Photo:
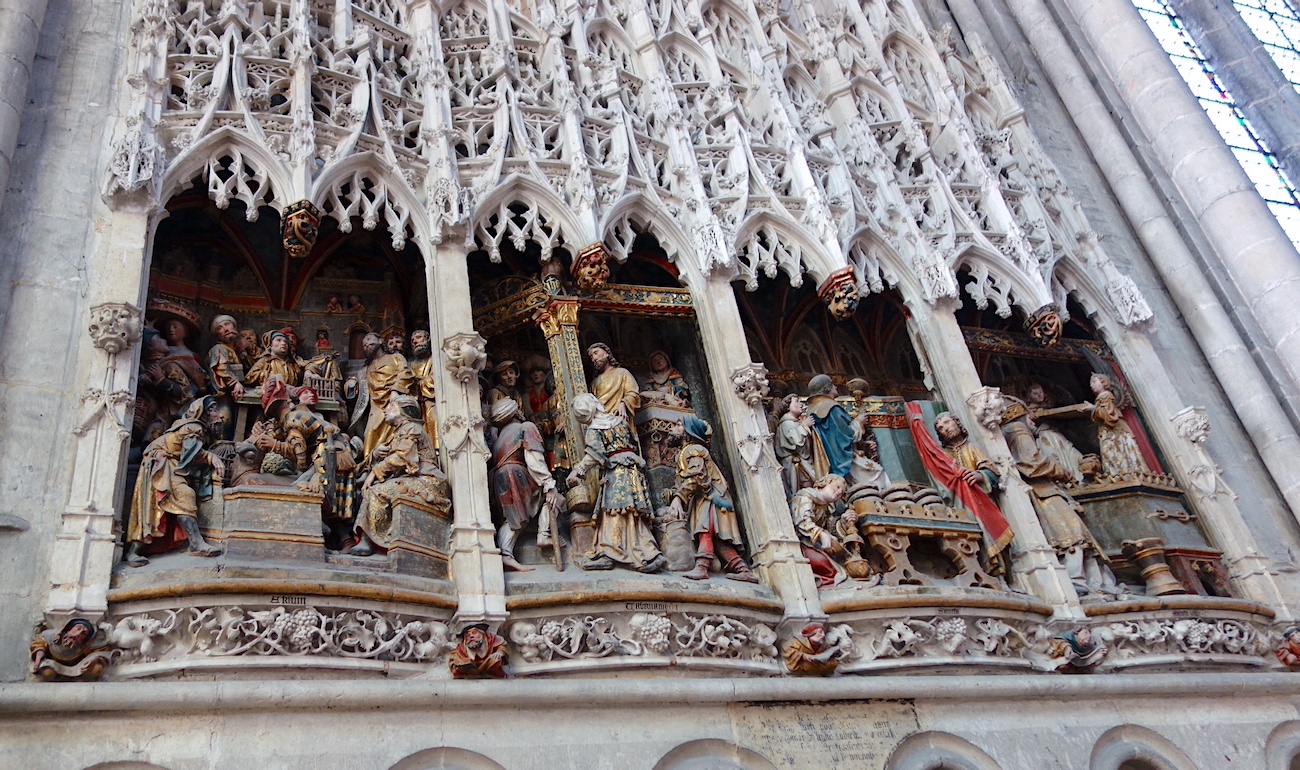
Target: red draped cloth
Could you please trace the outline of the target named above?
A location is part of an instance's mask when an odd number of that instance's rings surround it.
[[[997,505],[982,489],[965,481],[962,477],[962,468],[944,452],[942,448],[926,427],[920,405],[907,402],[906,407],[909,419],[909,426],[923,463],[932,477],[951,491],[962,504],[973,513],[982,526],[989,540],[988,555],[990,559],[1002,551],[1013,540],[1013,532]]]

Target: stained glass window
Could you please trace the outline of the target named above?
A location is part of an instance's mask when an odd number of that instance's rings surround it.
[[[1253,182],[1293,242],[1300,246],[1300,202],[1295,187],[1281,168],[1277,159],[1243,114],[1231,96],[1221,84],[1212,66],[1185,28],[1183,22],[1166,0],[1134,0],[1136,7],[1235,155],[1242,168]],[[1279,66],[1293,81],[1300,76],[1300,55],[1291,41],[1300,42],[1300,25],[1292,15],[1284,21],[1276,21],[1268,39],[1260,37],[1267,46],[1271,39],[1279,51],[1285,49],[1289,52],[1286,66],[1279,60]],[[1238,5],[1249,3],[1290,8],[1281,0],[1238,0]],[[1266,14],[1273,20],[1277,14]]]

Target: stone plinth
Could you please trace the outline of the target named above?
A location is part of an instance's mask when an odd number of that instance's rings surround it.
[[[237,487],[224,491],[225,507],[226,551],[231,556],[264,559],[289,559],[321,562],[325,559],[321,517],[322,495],[288,488],[252,487]]]
[[[448,575],[449,556],[448,551],[450,522],[446,516],[427,504],[409,499],[399,499],[393,509],[393,544],[388,553],[389,560],[394,572],[444,580]]]

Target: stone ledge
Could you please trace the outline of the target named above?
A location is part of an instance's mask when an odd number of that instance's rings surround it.
[[[336,681],[159,682],[0,684],[0,714],[20,716],[78,712],[193,713],[250,712],[283,712],[287,710],[331,710],[478,708],[517,709],[520,703],[545,703],[548,708],[588,709],[605,705],[630,705],[642,708],[675,706],[680,704],[868,700],[918,700],[986,703],[992,700],[1106,700],[1178,696],[1251,698],[1300,695],[1300,675],[1289,673],[1190,673],[1186,674],[1118,674],[1098,676],[1027,675],[805,678],[618,680],[616,688],[611,679],[471,681]]]
[[[245,578],[239,579],[200,581],[175,584],[112,589],[107,593],[110,605],[164,598],[191,598],[202,596],[241,594],[294,595],[341,597],[387,602],[407,603],[455,610],[458,603],[455,597],[388,586],[369,585],[340,582]]]
[[[1200,610],[1214,613],[1233,612],[1252,614],[1271,620],[1276,617],[1276,613],[1270,608],[1264,605],[1241,599],[1187,595],[1173,595],[1162,597],[1138,597],[1131,600],[1082,605],[1087,617],[1095,617],[1146,612],[1188,610]]]

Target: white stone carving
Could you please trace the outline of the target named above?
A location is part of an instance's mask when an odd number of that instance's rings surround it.
[[[112,356],[129,349],[139,341],[143,328],[142,310],[127,303],[102,303],[91,308],[88,332],[94,345]]]
[[[462,386],[472,382],[486,366],[486,340],[477,333],[462,333],[450,336],[443,341],[443,350],[448,370]]]
[[[1207,497],[1219,494],[1224,494],[1234,499],[1238,497],[1224,481],[1221,468],[1214,462],[1206,447],[1211,427],[1206,410],[1199,407],[1185,407],[1170,418],[1176,433],[1187,442],[1187,448],[1192,456],[1192,461],[1187,471],[1187,475],[1193,491]]]
[[[100,624],[115,652],[115,665],[181,660],[197,657],[268,656],[314,656],[382,660],[417,663],[437,663],[453,645],[448,626],[443,622],[363,609],[353,610],[318,609],[312,606],[291,607],[277,606],[257,609],[234,606],[151,611],[112,619]]]
[[[767,395],[769,391],[766,368],[761,364],[752,362],[746,366],[733,370],[731,377],[734,391],[739,398],[751,407],[759,406]]]
[[[1000,431],[1003,417],[1006,411],[1006,402],[999,388],[986,386],[969,395],[966,400],[972,411],[972,414],[978,423],[990,431]]]
[[[609,618],[591,615],[516,621],[510,627],[509,638],[515,652],[527,663],[604,658],[618,656],[665,656],[746,661],[764,664],[775,664],[778,656],[776,631],[762,622],[744,621],[721,614],[674,613],[670,616],[656,613],[636,613],[628,617]]]
[[[1183,654],[1209,654],[1255,656],[1268,656],[1272,647],[1272,632],[1265,627],[1232,619],[1192,618],[1174,619],[1159,618],[1113,622],[1094,629],[1094,634],[1111,648],[1110,662],[1156,655]]]

